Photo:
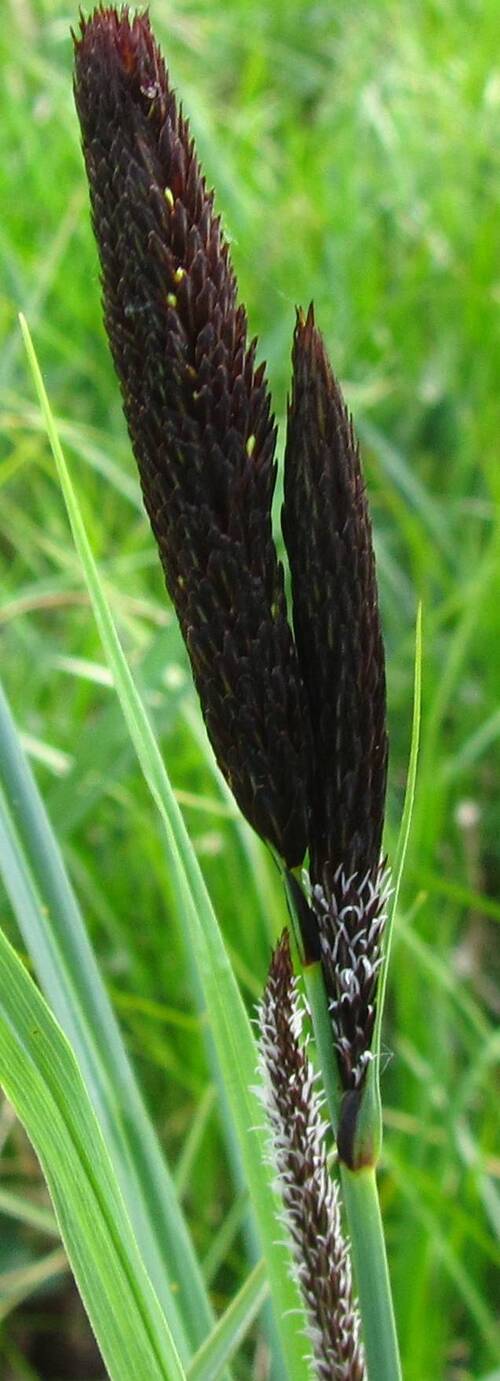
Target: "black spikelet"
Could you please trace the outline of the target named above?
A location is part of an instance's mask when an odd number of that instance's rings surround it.
[[[248,345],[246,314],[237,303],[236,282],[210,191],[206,189],[187,124],[178,108],[147,17],[103,7],[82,23],[75,43],[75,94],[91,197],[93,223],[101,262],[105,324],[122,392],[124,409],[139,470],[145,504],[158,545],[167,585],[186,641],[209,735],[219,764],[248,820],[292,868],[303,860],[307,840],[306,772],[307,748],[297,657],[287,619],[283,577],[272,538],[271,505],[275,482],[275,433],[263,367],[255,365],[255,341]]]
[[[289,409],[285,464],[285,493],[283,529],[291,567],[295,637],[308,699],[313,738],[312,790],[310,842],[312,879],[330,888],[338,867],[348,876],[378,869],[383,825],[387,761],[385,671],[371,530],[357,442],[339,387],[335,381],[311,307],[306,318],[299,312],[293,346],[293,387]]]
[[[370,1059],[389,882],[380,855],[384,815],[388,748],[386,726],[385,668],[371,531],[357,440],[310,307],[308,315],[298,314],[293,351],[293,382],[286,447],[283,528],[291,569],[296,646],[307,696],[312,734],[310,818],[310,909],[302,937],[309,957],[322,959],[342,1084],[346,1090],[361,1088]]]

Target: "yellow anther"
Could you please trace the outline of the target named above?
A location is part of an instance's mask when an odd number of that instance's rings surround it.
[[[173,276],[176,283],[180,283],[186,275],[186,271],[183,267],[178,267],[175,272]]]
[[[171,210],[174,206],[174,198],[173,193],[170,187],[166,186],[164,190],[164,197]]]
[[[166,299],[168,307],[176,308],[177,304],[177,298],[175,294],[169,292]]]
[[[249,459],[253,454],[255,447],[256,442],[256,438],[253,434],[248,437],[246,444],[246,452]]]

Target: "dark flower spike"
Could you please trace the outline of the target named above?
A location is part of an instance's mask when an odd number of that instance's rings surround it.
[[[358,447],[351,422],[310,308],[306,319],[299,311],[293,346],[293,387],[289,409],[285,464],[285,494],[283,528],[292,576],[295,639],[308,700],[313,741],[310,847],[312,879],[331,887],[339,866],[347,876],[377,870],[380,856],[386,785],[387,749],[384,653],[379,615],[372,537]]]
[[[302,861],[307,844],[306,755],[301,683],[293,640],[287,620],[283,576],[272,538],[271,505],[275,481],[275,430],[262,366],[255,365],[255,341],[248,345],[246,314],[237,303],[235,279],[211,194],[206,189],[187,124],[177,106],[147,16],[102,7],[84,21],[75,44],[75,94],[90,189],[93,224],[100,254],[105,321],[147,510],[158,545],[166,581],[188,649],[210,739],[219,764],[245,816],[291,868]]]
[[[310,902],[320,946],[308,958],[322,957],[341,1077],[345,1089],[360,1088],[370,1056],[387,887],[380,856],[386,787],[387,746],[384,653],[379,615],[372,537],[358,448],[352,425],[310,308],[307,317],[299,312],[293,347],[293,384],[286,445],[283,529],[291,567],[295,639],[308,702],[312,737],[310,847]],[[303,930],[305,949],[314,931],[310,921],[307,933]]]
[[[316,1078],[301,1038],[303,1015],[292,967],[288,937],[286,930],[274,952],[263,999],[258,1014],[261,1087],[258,1091],[267,1113],[270,1129],[270,1160],[277,1174],[277,1187],[283,1202],[283,1215],[292,1243],[298,1285],[302,1293],[307,1314],[314,1374],[325,1381],[364,1381],[365,1371],[358,1312],[353,1302],[349,1252],[342,1233],[338,1191],[328,1174],[321,1106],[315,1087]]]

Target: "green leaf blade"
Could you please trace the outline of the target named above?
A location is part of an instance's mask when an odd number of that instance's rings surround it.
[[[145,1261],[183,1357],[203,1341],[214,1320],[174,1186],[143,1103],[54,835],[31,773],[23,755],[5,696],[0,684],[0,866],[23,939],[54,1012],[75,1051],[105,1137]],[[172,1280],[177,1284],[178,1294],[172,1292]]]
[[[46,1178],[60,1230],[84,1302],[112,1381],[184,1381],[184,1373],[172,1336],[143,1265],[107,1151],[73,1053],[46,1004],[5,937],[0,932],[0,1080],[37,1153]]]
[[[265,1164],[266,1140],[262,1130],[262,1111],[253,1089],[257,1065],[256,1047],[249,1020],[229,960],[208,893],[150,723],[126,661],[87,536],[52,414],[27,324],[21,316],[20,321],[30,366],[58,473],[76,548],[80,557],[96,621],[123,713],[146,781],[160,814],[165,832],[168,855],[183,910],[183,919],[202,983],[215,1044],[240,1145],[242,1158],[268,1270],[271,1295],[290,1381],[306,1381],[310,1371],[304,1356],[305,1319],[299,1293],[290,1273],[291,1257],[288,1247],[281,1241],[283,1230],[277,1219],[278,1206],[269,1168]]]

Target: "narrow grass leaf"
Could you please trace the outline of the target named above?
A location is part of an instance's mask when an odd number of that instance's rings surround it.
[[[411,1182],[411,1177],[401,1171],[394,1157],[389,1157],[389,1165],[401,1191],[410,1202],[415,1216],[429,1236],[433,1251],[441,1261],[455,1288],[475,1322],[486,1346],[496,1360],[500,1347],[500,1328],[493,1310],[480,1293],[468,1268],[467,1261],[456,1249],[451,1238],[447,1238],[441,1227],[439,1218],[424,1200],[420,1188]]]
[[[304,1356],[304,1317],[298,1292],[289,1274],[291,1262],[289,1248],[276,1239],[282,1234],[277,1222],[278,1207],[269,1169],[265,1165],[265,1140],[261,1125],[262,1114],[253,1089],[257,1059],[252,1031],[195,854],[169,780],[154,734],[125,658],[88,540],[48,401],[27,324],[21,316],[21,326],[46,429],[55,460],[75,542],[81,560],[98,627],[128,728],[146,781],[159,810],[166,834],[168,854],[192,950],[204,992],[216,1049],[238,1135],[247,1179],[269,1273],[269,1280],[281,1342],[287,1362],[290,1381],[304,1381],[310,1372]]]
[[[265,1262],[260,1261],[254,1268],[209,1337],[193,1359],[187,1373],[188,1381],[216,1381],[243,1341],[264,1303],[269,1291]]]
[[[397,487],[409,505],[418,515],[438,550],[446,555],[450,560],[454,560],[455,552],[447,525],[443,521],[441,508],[422,483],[415,471],[402,455],[371,422],[363,420],[358,427],[362,439],[377,455],[386,474]]]
[[[0,1321],[4,1320],[25,1299],[29,1298],[34,1291],[44,1286],[49,1286],[69,1270],[67,1257],[63,1248],[59,1247],[38,1258],[0,1274]]]
[[[179,1381],[184,1381],[184,1374],[175,1345],[142,1262],[111,1163],[72,1050],[47,1005],[5,937],[0,932],[0,1080],[35,1149],[46,1178],[66,1250],[112,1381]]]
[[[19,1193],[7,1188],[0,1188],[0,1214],[10,1217],[20,1222],[27,1224],[44,1235],[59,1238],[59,1232],[55,1218],[51,1211]]]
[[[178,1202],[176,1192],[145,1109],[85,929],[55,838],[24,755],[0,684],[0,869],[25,943],[50,1004],[73,1047],[102,1128],[146,1264],[183,1357],[199,1344],[213,1324],[201,1275]],[[179,1285],[176,1296],[172,1291],[172,1281]]]
[[[409,840],[415,795],[420,736],[422,667],[422,609],[420,604],[417,613],[415,652],[413,714],[408,772],[403,810],[394,861],[394,889],[384,944],[384,958],[379,985],[373,1047],[375,1057],[371,1067],[378,1070],[380,1061],[380,1052],[381,1030],[392,939],[392,935],[399,897],[407,849]]]

